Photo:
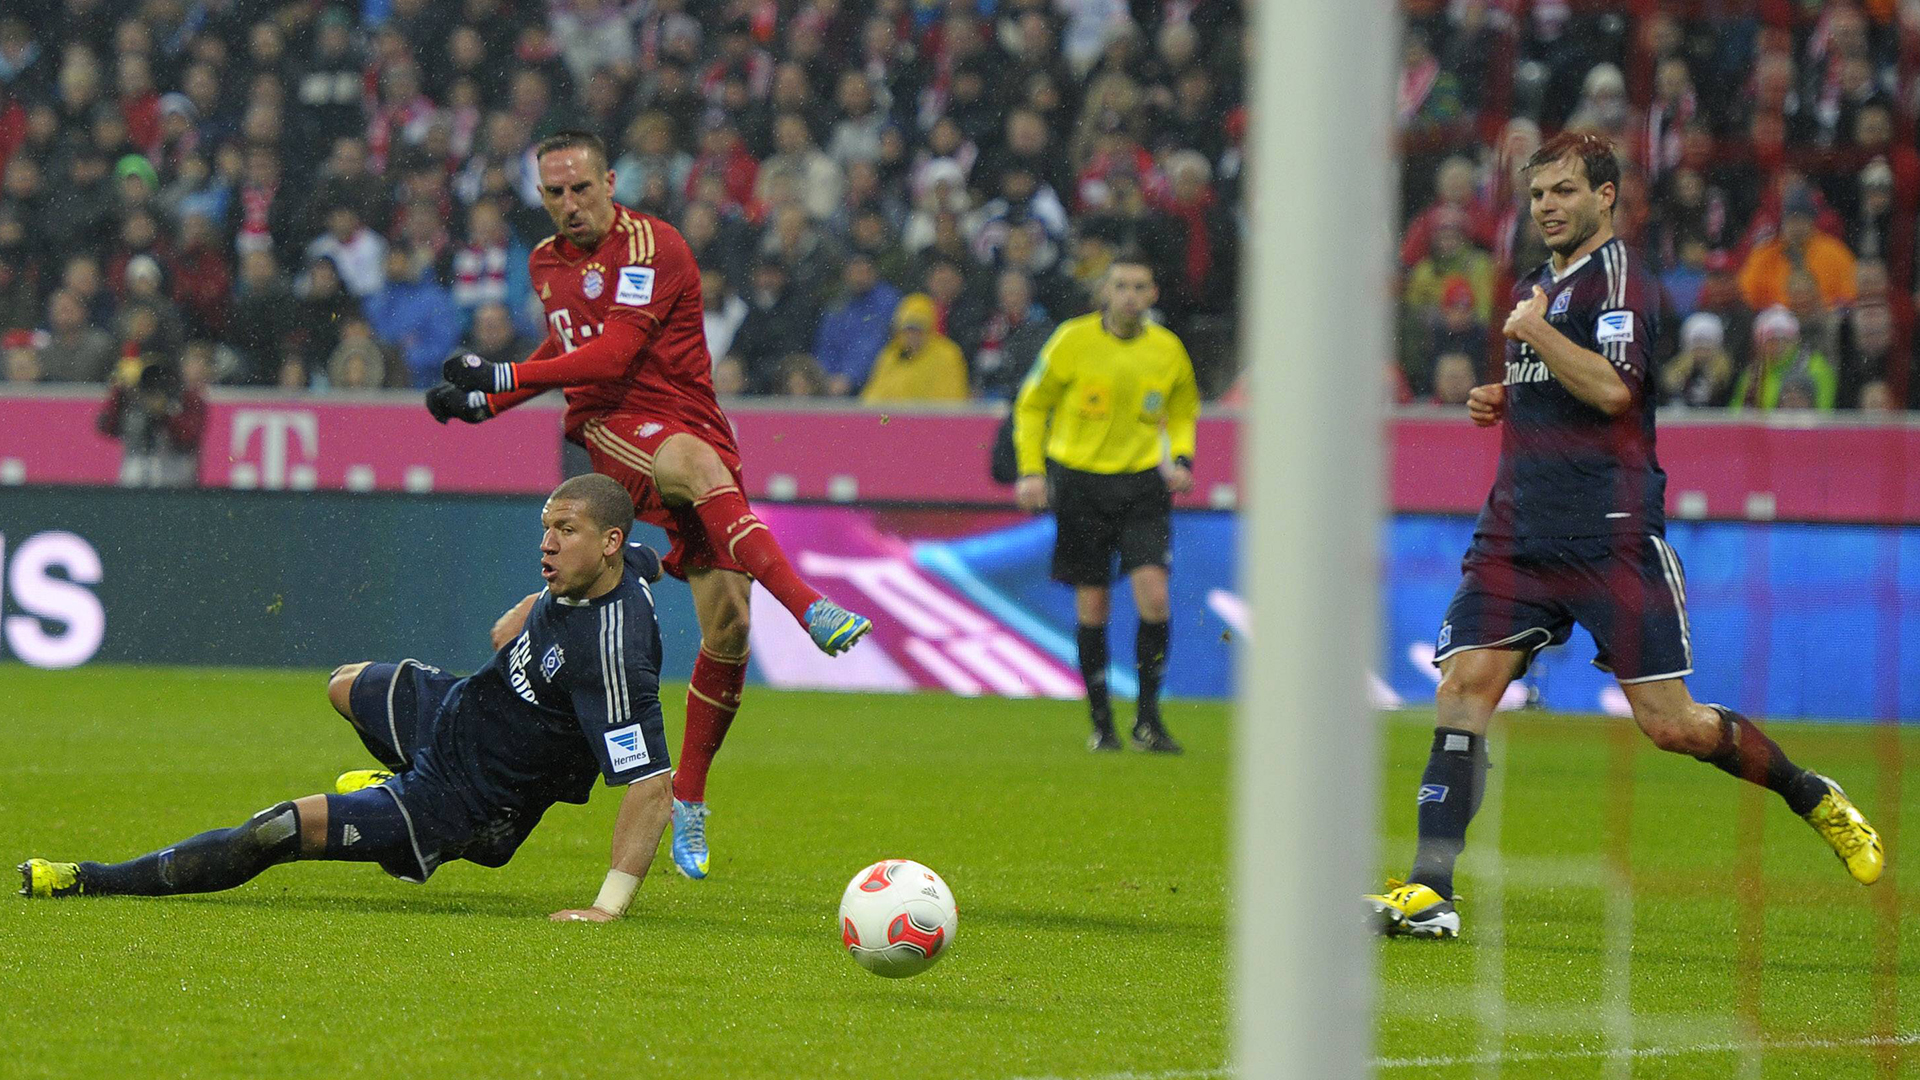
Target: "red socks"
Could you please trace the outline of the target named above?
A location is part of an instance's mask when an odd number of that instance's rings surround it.
[[[822,595],[805,582],[790,565],[772,533],[754,514],[738,487],[728,485],[712,491],[693,503],[693,509],[705,529],[708,541],[716,550],[724,551],[747,570],[752,577],[804,624],[805,610]]]
[[[747,658],[743,656],[733,660],[723,660],[712,655],[703,647],[697,656],[688,690],[685,729],[680,756],[672,781],[674,798],[686,801],[704,801],[707,776],[713,758],[723,742],[741,702],[741,693],[747,667]]]
[[[727,484],[694,501],[693,508],[713,549],[726,552],[802,623],[808,606],[822,597],[794,571],[769,528],[757,518],[738,487]],[[707,774],[739,707],[748,658],[722,659],[702,648],[697,658],[688,690],[685,732],[673,783],[674,797],[684,801],[704,801]]]

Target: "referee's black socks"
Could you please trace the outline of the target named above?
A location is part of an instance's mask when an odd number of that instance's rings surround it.
[[[1418,842],[1414,865],[1407,880],[1432,887],[1446,901],[1453,898],[1453,869],[1464,846],[1465,832],[1482,799],[1488,762],[1484,735],[1447,727],[1436,727],[1429,759],[1417,796]]]
[[[1107,674],[1109,656],[1106,626],[1102,625],[1078,625],[1076,634],[1079,666],[1087,691],[1087,697],[1092,723],[1097,732],[1111,733],[1113,729]]]
[[[1136,641],[1137,673],[1138,678],[1137,723],[1148,722],[1157,727],[1160,723],[1159,700],[1166,663],[1170,636],[1169,621],[1148,622],[1143,619],[1138,626]]]

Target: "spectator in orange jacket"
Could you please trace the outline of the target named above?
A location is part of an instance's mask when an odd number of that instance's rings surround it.
[[[1739,274],[1740,289],[1749,309],[1757,311],[1787,303],[1787,281],[1794,269],[1805,269],[1817,282],[1822,298],[1829,306],[1849,304],[1857,294],[1854,257],[1843,242],[1814,228],[1817,209],[1809,193],[1803,190],[1791,194],[1784,205],[1780,233],[1752,250]]]

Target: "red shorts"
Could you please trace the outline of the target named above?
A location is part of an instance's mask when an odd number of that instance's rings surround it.
[[[656,420],[630,412],[588,420],[580,432],[594,471],[619,481],[634,499],[637,519],[665,530],[672,546],[661,562],[665,572],[684,580],[688,570],[717,569],[748,573],[746,568],[710,543],[703,525],[691,505],[667,506],[653,483],[653,459],[660,445],[671,436],[685,433],[703,441],[716,452],[744,494],[745,488],[738,451],[730,444],[714,441],[707,432],[674,420]]]

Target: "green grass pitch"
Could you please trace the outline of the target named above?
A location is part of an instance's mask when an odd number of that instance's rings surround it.
[[[166,900],[0,901],[0,1077],[502,1076],[825,1077],[899,1073],[928,1078],[1217,1078],[1227,1057],[1228,709],[1174,702],[1168,721],[1190,750],[1181,760],[1087,755],[1078,703],[774,693],[756,687],[713,776],[715,876],[697,884],[677,877],[663,852],[629,919],[609,927],[547,924],[546,912],[589,902],[602,874],[614,802],[603,790],[588,807],[558,806],[505,870],[452,863],[419,888],[362,865],[294,864],[228,894]],[[1631,758],[1632,968],[1609,967],[1607,900],[1626,895],[1606,873],[1615,740],[1592,720],[1528,716],[1508,725],[1497,805],[1503,860],[1472,850],[1460,881],[1468,936],[1458,943],[1382,943],[1378,1074],[1389,1077],[1730,1077],[1744,1074],[1733,1044],[1757,1001],[1766,1077],[1920,1077],[1920,1047],[1875,1048],[1875,1035],[1920,1031],[1920,949],[1910,897],[1855,887],[1810,832],[1771,800],[1743,803],[1738,785],[1708,768],[1640,746]],[[367,764],[355,738],[324,704],[320,673],[106,668],[51,674],[0,664],[0,829],[6,858],[126,857],[328,785],[336,771]],[[844,882],[863,864],[893,854],[921,859],[946,876],[961,904],[954,950],[927,975],[897,983],[870,976],[842,955],[832,917]],[[1881,735],[1864,727],[1780,725],[1789,752],[1840,777],[1889,834],[1920,835],[1911,793],[1903,816],[1879,804]],[[1415,714],[1390,722],[1381,859],[1403,870],[1413,844],[1410,806],[1431,722]],[[1764,829],[1764,934],[1742,937],[1737,826],[1757,813]],[[1639,1058],[1607,1056],[1625,1014]],[[1742,983],[1742,957],[1764,957],[1762,977]],[[1906,764],[1920,762],[1917,732],[1900,743]],[[669,730],[678,743],[678,693],[668,692]]]

